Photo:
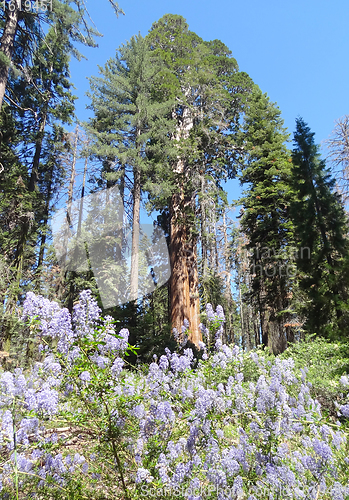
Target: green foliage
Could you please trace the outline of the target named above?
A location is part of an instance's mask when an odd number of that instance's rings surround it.
[[[240,116],[252,85],[251,79],[244,73],[239,72],[237,63],[229,49],[219,40],[206,42],[191,31],[183,17],[167,14],[154,24],[146,38],[150,47],[152,60],[160,61],[163,69],[158,75],[159,82],[155,88],[159,100],[173,100],[170,117],[172,122],[172,128],[167,129],[167,136],[170,135],[171,141],[161,144],[165,137],[154,138],[154,150],[157,143],[159,156],[154,155],[153,188],[149,189],[153,206],[159,210],[168,209],[170,196],[177,193],[180,185],[183,190],[184,198],[190,200],[195,192],[204,197],[204,191],[200,194],[202,175],[218,187],[222,181],[236,174],[236,149],[233,138],[238,126]],[[184,202],[181,210],[194,222],[193,207]],[[178,168],[179,162],[183,163],[183,168]]]
[[[292,198],[289,181],[291,171],[290,156],[286,146],[288,135],[283,127],[280,111],[256,85],[246,108],[242,131],[238,134],[239,144],[243,149],[241,157],[241,182],[248,187],[241,200],[243,204],[243,212],[241,216],[241,228],[247,238],[246,248],[249,252],[249,269],[251,276],[250,300],[257,305],[261,315],[261,326],[263,342],[277,354],[286,348],[284,324],[290,319],[290,303],[288,295],[293,285],[288,266],[292,265],[292,258],[288,252],[293,242],[293,227],[289,214],[289,204]]]
[[[286,350],[281,356],[282,359],[292,358],[297,369],[306,369],[307,378],[311,384],[311,393],[321,404],[326,412],[335,420],[337,420],[337,410],[335,404],[341,402],[343,395],[339,385],[339,381],[342,375],[349,374],[349,344],[344,342],[330,342],[329,340],[313,336],[307,336],[305,341],[295,343]]]
[[[303,251],[298,253],[297,266],[300,273],[300,288],[303,293],[303,313],[306,318],[305,329],[310,333],[314,332],[333,338],[343,337],[348,335],[348,319],[347,305],[348,297],[347,284],[349,271],[348,264],[349,250],[347,237],[348,225],[347,218],[339,195],[335,190],[335,179],[330,175],[324,161],[320,159],[319,147],[315,144],[314,135],[303,119],[297,118],[294,136],[292,186],[295,196],[291,205],[291,213],[295,228],[295,232],[298,245]]]

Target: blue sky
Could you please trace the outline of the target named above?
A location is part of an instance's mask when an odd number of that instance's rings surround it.
[[[349,19],[349,0],[267,0],[247,0],[243,1],[227,0],[179,0],[175,2],[166,0],[119,0],[126,15],[116,18],[108,0],[87,0],[86,5],[97,28],[104,36],[98,40],[99,47],[94,49],[80,48],[88,60],[79,62],[72,60],[71,72],[72,80],[76,88],[75,93],[79,98],[76,104],[78,118],[85,121],[90,113],[85,109],[88,102],[85,92],[89,89],[87,77],[98,74],[98,65],[103,66],[107,60],[115,55],[115,50],[138,32],[145,36],[153,23],[167,13],[179,14],[186,18],[190,29],[206,40],[220,39],[229,47],[238,63],[240,70],[245,71],[280,108],[287,128],[292,134],[296,116],[301,115],[316,135],[315,140],[319,143],[329,136],[335,125],[335,120],[349,113],[348,91],[349,71],[348,61],[349,47],[348,23]],[[228,187],[230,199],[237,197],[239,190],[236,182]]]

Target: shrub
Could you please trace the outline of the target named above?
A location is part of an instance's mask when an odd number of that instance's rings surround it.
[[[168,350],[150,365],[139,370],[127,370],[127,355],[132,348],[128,343],[128,332],[124,329],[117,334],[110,318],[101,318],[99,310],[89,292],[82,292],[72,317],[58,305],[29,293],[24,306],[24,318],[29,322],[34,342],[38,343],[43,358],[25,373],[21,369],[1,374],[1,485],[3,498],[119,499],[174,498],[193,500],[208,499],[325,499],[342,500],[349,499],[347,426],[349,407],[344,400],[338,409],[342,422],[329,420],[322,412],[319,402],[313,398],[305,370],[299,372],[293,359],[269,358],[257,351],[244,356],[238,347],[225,346],[217,337],[214,351],[203,348],[208,358],[196,363],[191,349],[185,347],[182,354]],[[340,384],[344,387],[349,380],[343,376]],[[253,375],[253,380],[245,380],[244,373]]]

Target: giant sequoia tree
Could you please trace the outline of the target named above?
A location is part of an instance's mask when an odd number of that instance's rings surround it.
[[[169,218],[169,231],[171,267],[170,299],[171,305],[171,323],[173,328],[180,329],[185,319],[189,320],[192,341],[197,344],[201,337],[198,327],[199,319],[199,300],[197,258],[198,224],[201,210],[197,199],[202,188],[201,176],[213,181],[217,185],[235,172],[235,151],[233,139],[242,107],[251,82],[247,74],[239,73],[237,64],[228,48],[220,41],[205,42],[197,35],[189,30],[186,21],[180,16],[167,14],[153,25],[147,38],[154,58],[163,62],[163,69],[159,74],[155,90],[162,99],[174,99],[169,117],[172,121],[172,129],[165,136],[172,138],[166,149],[158,152],[153,173],[152,185],[149,189],[154,206],[158,209],[167,211]]]

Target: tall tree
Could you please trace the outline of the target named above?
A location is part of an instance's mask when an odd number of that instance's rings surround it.
[[[104,172],[107,182],[119,182],[120,190],[132,228],[130,292],[130,300],[135,301],[138,296],[140,220],[140,211],[143,189],[150,165],[150,138],[162,124],[160,118],[169,108],[167,102],[158,103],[153,88],[160,68],[159,63],[151,64],[148,44],[142,36],[138,35],[117,50],[115,58],[110,59],[100,71],[100,76],[90,78],[91,91],[89,95],[94,116],[87,126],[91,141],[89,149],[91,156],[104,162]],[[126,201],[126,190],[130,193],[132,201],[129,211]]]
[[[66,47],[67,51],[80,58],[81,56],[75,46],[77,42],[89,46],[97,46],[93,37],[101,35],[87,23],[88,14],[84,0],[52,0],[52,11],[51,4],[45,6],[35,2],[30,2],[30,9],[26,4],[24,8],[18,0],[3,2],[5,9],[0,19],[3,30],[0,41],[0,111],[2,106],[5,94],[9,70],[11,63],[19,70],[23,70],[23,54],[27,60],[34,52],[36,47],[45,36],[44,31],[41,27],[42,22],[46,23],[49,27],[58,23],[68,38]],[[115,0],[109,0],[117,16],[122,12]]]
[[[58,161],[57,156],[63,142],[57,142],[58,137],[63,141],[63,133],[61,123],[71,123],[74,110],[74,97],[70,90],[72,84],[69,80],[69,56],[64,48],[68,40],[59,24],[50,29],[36,51],[33,56],[33,65],[27,68],[27,75],[24,79],[22,75],[11,83],[11,92],[16,96],[19,108],[14,113],[18,118],[17,125],[23,136],[23,140],[21,144],[23,158],[30,172],[28,190],[32,194],[33,208],[37,228],[47,225],[45,214],[47,203],[47,196],[52,197],[52,186],[45,192],[47,180],[47,173],[51,171],[50,179],[62,177],[63,173]],[[29,227],[27,223],[22,225],[22,232],[16,253],[16,259],[21,269],[29,234]],[[27,88],[27,77],[34,84]],[[51,161],[56,156],[56,163]],[[32,241],[29,246],[33,247]],[[52,140],[55,136],[56,142]],[[43,231],[47,230],[44,226]]]
[[[324,160],[320,158],[319,147],[315,144],[314,135],[302,118],[297,118],[294,136],[293,163],[293,186],[296,196],[292,204],[292,213],[299,245],[303,251],[298,253],[297,266],[301,273],[301,280],[300,285],[307,299],[306,312],[306,329],[312,333],[317,333],[327,335],[347,328],[347,318],[344,310],[348,297],[346,284],[348,269],[348,244],[346,236],[348,230],[346,217],[340,196],[334,189],[335,179],[331,177]]]
[[[290,256],[287,251],[293,243],[293,229],[288,207],[292,197],[289,181],[291,169],[291,159],[286,147],[288,136],[284,128],[280,110],[255,86],[245,113],[243,128],[240,134],[240,143],[243,147],[241,181],[247,188],[242,199],[243,211],[241,218],[241,226],[248,240],[247,248],[250,255],[251,297],[259,309],[262,343],[270,348],[275,354],[283,351],[286,347],[290,328],[284,325],[289,324],[289,291],[291,287],[290,278]]]
[[[205,42],[197,35],[189,30],[186,21],[180,16],[167,14],[153,25],[147,38],[154,58],[162,60],[164,68],[158,75],[158,84],[154,90],[161,96],[174,99],[171,114],[173,131],[169,134],[171,141],[165,150],[165,155],[156,164],[153,178],[157,179],[158,189],[153,189],[152,198],[157,209],[169,211],[169,245],[171,261],[171,276],[170,291],[172,327],[180,331],[185,319],[190,321],[190,340],[197,345],[201,337],[199,329],[199,291],[197,261],[197,240],[199,232],[197,225],[199,218],[198,194],[201,188],[199,173],[201,171],[212,178],[217,185],[225,178],[234,172],[235,151],[233,146],[232,137],[236,130],[243,101],[251,82],[247,75],[239,72],[237,64],[228,48],[220,41]]]

